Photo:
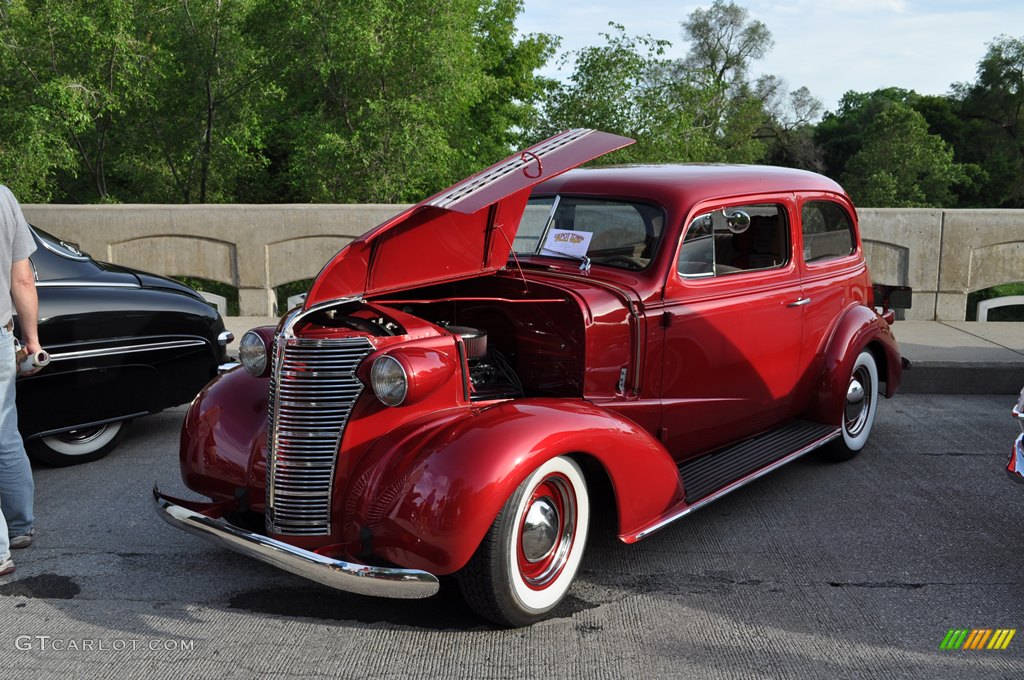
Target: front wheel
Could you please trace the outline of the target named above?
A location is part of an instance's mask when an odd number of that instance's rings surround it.
[[[848,460],[857,455],[867,442],[873,427],[879,395],[877,362],[870,351],[864,350],[857,357],[849,378],[841,425],[842,436],[825,449],[826,456],[837,461]]]
[[[85,427],[33,440],[28,443],[29,452],[34,459],[53,466],[69,466],[94,461],[106,455],[117,445],[127,428],[127,421],[119,421],[95,426]]]
[[[590,518],[589,498],[584,477],[578,465],[568,457],[562,456],[549,460],[540,466],[521,484],[507,501],[471,560],[458,574],[460,588],[469,605],[480,615],[501,625],[512,627],[529,625],[542,619],[556,607],[566,594],[579,567],[584,550]]]

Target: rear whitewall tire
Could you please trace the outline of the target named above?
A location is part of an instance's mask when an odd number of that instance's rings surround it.
[[[877,363],[872,353],[866,349],[857,356],[848,379],[846,397],[844,401],[840,424],[841,436],[823,451],[827,458],[838,461],[848,460],[856,456],[866,445],[873,428],[879,397],[879,377]]]

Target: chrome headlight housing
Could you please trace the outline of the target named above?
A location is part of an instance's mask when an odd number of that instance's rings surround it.
[[[370,379],[371,387],[379,400],[387,406],[398,406],[404,402],[409,389],[409,378],[405,369],[399,361],[390,355],[382,355],[375,360],[370,371]]]
[[[260,377],[265,375],[268,367],[269,351],[267,344],[261,335],[251,329],[243,335],[239,344],[239,359],[246,371],[255,377]]]

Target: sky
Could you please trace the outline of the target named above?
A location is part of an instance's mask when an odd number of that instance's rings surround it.
[[[1013,0],[734,0],[767,26],[776,44],[762,60],[752,63],[752,75],[770,74],[782,78],[791,90],[805,85],[824,105],[826,111],[834,111],[846,91],[868,92],[893,85],[931,95],[947,94],[952,83],[975,81],[978,61],[984,56],[988,43],[1001,34],[1024,38],[1024,1]],[[608,21],[624,25],[627,35],[646,34],[673,42],[667,56],[684,57],[689,48],[681,36],[680,24],[694,9],[710,7],[712,0],[701,2],[673,2],[669,0],[630,0],[626,2],[599,0],[526,0],[516,28],[523,34],[544,32],[562,36],[560,53],[605,42],[598,34],[609,31]],[[572,73],[571,64],[558,69],[556,58],[542,71],[543,75],[565,79]]]

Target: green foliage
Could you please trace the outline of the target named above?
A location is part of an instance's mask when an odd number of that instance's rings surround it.
[[[856,203],[864,207],[939,207],[951,205],[957,200],[951,189],[952,185],[967,181],[967,173],[960,164],[954,163],[952,150],[941,137],[928,133],[927,123],[922,115],[905,104],[893,103],[880,111],[865,133],[862,148],[848,161],[843,178],[844,185]]]
[[[224,297],[226,301],[227,316],[238,316],[240,309],[238,288],[234,286],[217,281],[203,278],[184,276],[175,276],[174,279],[192,288],[197,291],[209,292]]]
[[[984,300],[1007,296],[1024,296],[1024,282],[1000,285],[970,293],[968,297],[966,315],[966,321],[977,321],[977,305]],[[988,321],[1011,321],[1024,322],[1024,306],[1014,305],[1005,307],[1000,307],[989,310]]]
[[[13,173],[12,183],[27,201],[63,195],[79,200],[116,201],[108,188],[108,176],[121,160],[122,124],[147,96],[147,84],[153,76],[151,47],[137,37],[135,4],[129,0],[110,0],[100,3],[83,0],[9,0],[0,12],[0,61],[4,66],[0,81],[4,95],[4,112],[0,119],[0,168]],[[19,172],[15,166],[29,158],[39,165]]]
[[[749,163],[763,159],[766,147],[756,133],[766,122],[765,102],[746,77],[751,60],[762,57],[772,45],[770,34],[762,23],[750,20],[747,11],[734,3],[717,0],[709,10],[696,10],[682,26],[693,47],[685,60],[668,60],[663,55],[670,42],[645,36],[630,36],[622,25],[611,23],[612,32],[601,34],[606,44],[584,48],[567,55],[563,63],[573,62],[575,68],[566,82],[552,84],[537,138],[568,127],[593,127],[636,138],[637,143],[611,158],[599,159],[595,163],[718,161]]]
[[[535,75],[554,53],[560,39],[548,34],[519,36],[514,28],[523,0],[299,0],[3,0],[0,4],[0,176],[25,201],[104,202],[414,202],[532,142],[569,127],[594,127],[636,138],[637,144],[597,163],[715,161],[792,165],[843,178],[862,205],[1024,206],[1024,39],[1001,36],[990,44],[974,82],[954,85],[949,96],[925,96],[897,88],[845,95],[839,107],[816,124],[822,106],[805,87],[790,91],[777,76],[751,77],[752,65],[773,47],[771,32],[738,3],[722,0],[694,10],[678,24],[689,54],[683,59],[666,59],[667,41],[631,34],[615,23],[598,44],[575,51],[562,62],[572,70],[561,83]]]
[[[307,293],[311,287],[314,279],[304,279],[283,284],[275,288],[275,295],[277,307],[280,314],[284,314],[289,309],[287,301],[289,297],[301,294]]]

